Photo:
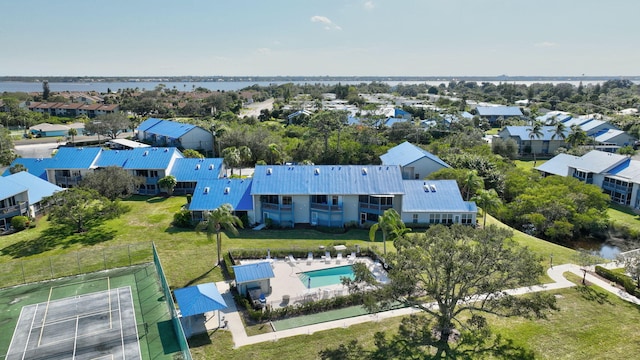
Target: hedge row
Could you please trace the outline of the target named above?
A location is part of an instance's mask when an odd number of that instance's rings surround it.
[[[640,289],[638,289],[635,283],[631,278],[626,275],[617,273],[605,268],[600,266],[596,266],[595,269],[596,273],[606,279],[614,282],[619,285],[623,286],[626,291],[630,294],[636,297],[640,297]]]

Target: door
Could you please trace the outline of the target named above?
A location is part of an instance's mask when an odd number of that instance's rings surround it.
[[[367,217],[366,213],[361,213],[360,216],[360,225],[364,225],[366,222]]]
[[[312,212],[311,215],[311,224],[312,226],[316,226],[318,223],[318,213],[316,212]]]

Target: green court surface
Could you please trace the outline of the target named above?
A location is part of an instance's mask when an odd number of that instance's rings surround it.
[[[0,348],[0,360],[7,353],[21,310],[24,306],[122,287],[131,286],[142,359],[173,359],[175,355],[180,354],[180,347],[174,331],[168,306],[163,294],[154,263],[86,274],[43,282],[28,284],[0,290]]]
[[[280,331],[320,323],[347,318],[369,314],[368,311],[361,306],[353,306],[350,307],[313,314],[309,315],[299,316],[272,322],[273,326],[276,331]]]

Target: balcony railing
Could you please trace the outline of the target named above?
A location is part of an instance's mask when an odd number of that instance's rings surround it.
[[[285,205],[281,204],[267,203],[263,202],[262,204],[262,208],[265,210],[282,210],[289,211],[292,209],[292,205],[290,204]]]
[[[392,205],[387,205],[375,204],[359,202],[359,207],[362,209],[381,210],[383,211],[389,209],[393,207]]]
[[[325,211],[338,212],[343,211],[342,207],[338,205],[334,205],[315,203],[311,203],[311,209]]]
[[[10,217],[20,215],[27,212],[27,204],[26,202],[22,202],[22,203],[8,207],[0,208],[0,216],[5,217]]]

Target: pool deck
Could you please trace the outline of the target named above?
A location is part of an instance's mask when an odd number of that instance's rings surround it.
[[[331,268],[353,264],[355,262],[364,263],[377,277],[381,281],[386,281],[386,275],[369,257],[357,257],[354,262],[349,262],[344,254],[342,260],[338,262],[335,256],[328,262],[320,258],[316,258],[309,262],[306,258],[302,259],[298,259],[294,262],[282,258],[274,259],[271,263],[275,277],[271,279],[271,294],[265,294],[268,305],[274,308],[282,307],[295,304],[296,302],[300,303],[348,294],[347,288],[341,284],[307,288],[307,285],[302,282],[299,277],[299,273],[304,272]],[[260,260],[250,260],[240,262],[244,264],[261,261],[265,261],[265,259]]]

